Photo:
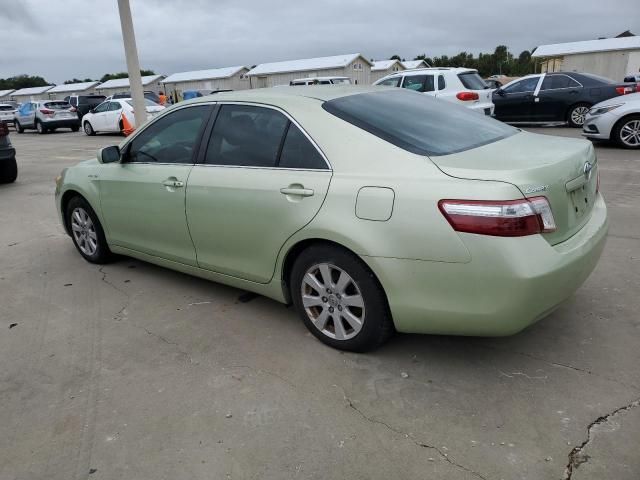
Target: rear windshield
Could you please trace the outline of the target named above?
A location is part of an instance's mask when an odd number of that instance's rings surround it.
[[[61,101],[57,101],[59,102],[47,102],[44,104],[45,108],[56,110],[70,109],[71,105],[67,102]]]
[[[464,107],[404,89],[392,89],[383,91],[359,94],[337,98],[324,103],[323,108],[330,113],[390,143],[410,152],[422,155],[438,156],[450,154],[474,148],[500,140],[515,134],[519,130]]]
[[[11,111],[15,110],[15,108],[9,105],[0,105],[0,111]]]
[[[80,103],[94,104],[97,105],[105,100],[106,97],[101,95],[98,95],[94,96],[78,96]]]
[[[333,84],[351,84],[351,80],[348,78],[338,78],[332,80]]]
[[[459,73],[458,76],[464,87],[470,90],[481,90],[489,88],[485,82],[479,74],[475,72]]]

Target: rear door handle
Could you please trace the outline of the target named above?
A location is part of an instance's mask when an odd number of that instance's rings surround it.
[[[309,197],[314,195],[314,190],[310,189],[302,188],[281,188],[279,192],[285,195],[289,195],[305,197]]]
[[[173,179],[168,179],[164,181],[161,183],[165,186],[170,187],[179,188],[184,186],[184,182]]]

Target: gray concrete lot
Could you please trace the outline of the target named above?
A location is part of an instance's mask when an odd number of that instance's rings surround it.
[[[610,210],[611,228],[606,250],[594,274],[569,302],[545,320],[510,338],[467,338],[397,335],[381,350],[367,355],[345,354],[323,346],[309,334],[291,309],[260,296],[247,302],[243,292],[128,259],[101,268],[84,262],[59,224],[53,202],[54,178],[62,168],[94,155],[97,147],[120,142],[121,137],[62,133],[40,136],[34,133],[11,134],[18,152],[19,176],[17,183],[0,188],[0,480],[139,479],[517,479],[639,479],[640,467],[640,154],[598,144],[602,188]],[[580,136],[577,130],[552,128],[534,130],[551,135]]]

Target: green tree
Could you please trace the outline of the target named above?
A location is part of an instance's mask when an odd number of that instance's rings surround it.
[[[105,82],[109,80],[115,79],[128,78],[128,72],[120,72],[116,73],[109,73],[105,74],[100,78],[100,82]],[[139,73],[143,76],[155,75],[155,72],[153,70],[149,70],[141,69]]]
[[[50,83],[46,81],[43,77],[39,76],[35,76],[24,74],[15,76],[4,79],[0,79],[0,90],[10,89],[14,89],[16,90],[24,88],[51,85]]]

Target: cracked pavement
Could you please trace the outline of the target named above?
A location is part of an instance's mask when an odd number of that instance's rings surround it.
[[[610,211],[611,229],[604,255],[594,274],[568,303],[544,320],[516,336],[505,338],[476,338],[398,335],[377,352],[363,355],[341,353],[323,346],[308,333],[291,309],[261,297],[126,258],[102,267],[87,264],[77,253],[58,221],[53,203],[54,177],[66,166],[94,155],[96,147],[118,143],[121,137],[60,133],[43,136],[30,133],[10,136],[18,151],[19,175],[17,184],[0,187],[0,318],[0,480],[171,479],[462,479],[640,479],[640,315],[640,154],[597,144],[603,191]],[[534,129],[552,135],[578,136],[576,129]]]

